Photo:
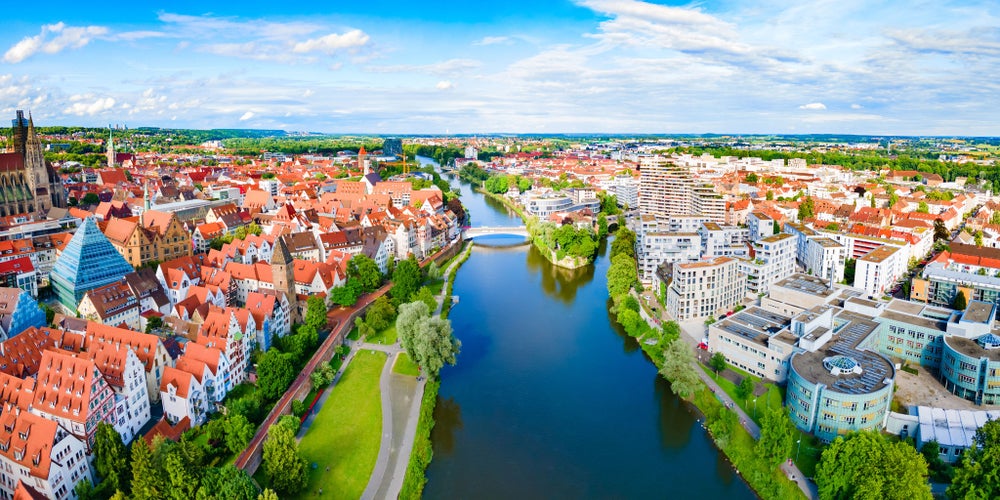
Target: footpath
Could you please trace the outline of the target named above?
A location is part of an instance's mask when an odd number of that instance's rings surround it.
[[[738,404],[730,398],[716,381],[699,367],[695,367],[695,371],[702,380],[723,404],[735,412],[740,419],[742,425],[755,440],[759,440],[761,432],[759,427],[743,410]],[[781,468],[785,475],[796,483],[806,497],[814,500],[819,498],[817,486],[802,473],[794,463],[789,460],[782,463]],[[679,322],[682,334],[680,338],[691,345],[694,350],[705,334],[704,323],[696,321]]]
[[[393,369],[397,356],[403,351],[398,342],[392,345],[360,344],[358,349],[379,350],[388,354],[389,358],[383,369],[380,379],[383,425],[379,454],[368,484],[362,496],[362,500],[393,498],[397,498],[402,487],[414,443],[426,381],[425,376],[415,377],[394,373]],[[432,314],[440,316],[448,289],[448,281],[454,279],[453,272],[463,259],[472,249],[471,242],[467,248],[458,254],[443,274],[446,279],[441,293],[437,298],[437,306]]]

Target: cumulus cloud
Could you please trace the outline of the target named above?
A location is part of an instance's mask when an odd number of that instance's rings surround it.
[[[453,88],[454,86],[452,82],[450,81],[440,81],[436,84],[436,88],[440,90],[448,90]]]
[[[856,109],[854,110],[861,109],[864,107],[862,105],[855,103],[850,105],[851,109]]]
[[[358,29],[355,29],[342,34],[333,33],[317,38],[311,39],[297,43],[293,46],[292,51],[296,53],[300,53],[321,52],[330,55],[344,49],[356,48],[366,45],[369,41],[370,36]]]
[[[71,104],[63,110],[63,114],[69,114],[79,116],[93,116],[109,110],[113,108],[116,102],[115,98],[109,97],[96,97],[87,93],[86,95],[75,95],[70,98]]]
[[[78,27],[68,26],[62,22],[42,26],[40,34],[30,37],[26,37],[11,47],[4,53],[3,61],[9,63],[18,63],[40,52],[48,54],[55,54],[68,48],[73,49],[79,49],[86,45],[93,39],[108,34],[108,28],[100,26],[92,26]]]
[[[797,108],[805,110],[823,110],[827,109],[826,105],[820,102],[807,103],[807,104],[801,105]]]
[[[238,119],[241,121],[246,121],[254,117],[255,113],[251,111],[247,111]]]

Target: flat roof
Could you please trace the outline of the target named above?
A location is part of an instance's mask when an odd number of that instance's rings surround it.
[[[761,241],[769,243],[774,242],[781,241],[789,238],[793,238],[793,235],[786,233],[778,233],[780,234],[773,235],[762,239]]]
[[[997,362],[1000,361],[1000,349],[987,349],[980,346],[976,340],[971,339],[954,335],[944,337],[944,342],[950,347],[956,351],[967,356],[977,359],[985,357],[991,361]]]
[[[878,328],[878,324],[869,318],[844,310],[834,318],[835,332],[832,339],[816,352],[803,352],[795,354],[791,359],[792,366],[799,375],[815,384],[823,384],[829,389],[839,393],[861,395],[870,393],[884,388],[887,380],[894,378],[894,369],[889,360],[877,353],[857,347]],[[834,356],[844,356],[850,358],[859,364],[863,371],[859,374],[854,373],[834,375],[824,365],[824,360]]]
[[[942,332],[946,332],[947,320],[936,320],[926,317],[900,313],[892,310],[885,310],[879,317],[894,321],[908,324]]]
[[[715,327],[758,343],[764,345],[764,337],[770,337],[786,329],[791,322],[789,317],[766,310],[755,305],[747,309],[740,311],[725,319],[714,324]]]
[[[876,248],[860,258],[860,260],[871,262],[880,263],[901,249],[898,247],[887,245],[883,245]]]
[[[916,410],[919,429],[919,437],[922,442],[936,441],[942,446],[967,448],[974,445],[976,431],[991,420],[1000,419],[1000,410],[975,411],[934,408],[919,405]]]
[[[825,298],[833,294],[834,290],[827,285],[828,282],[822,278],[801,273],[796,273],[770,286],[777,286]]]
[[[970,322],[988,324],[993,320],[993,305],[984,301],[972,300],[969,303],[961,318],[961,322]]]

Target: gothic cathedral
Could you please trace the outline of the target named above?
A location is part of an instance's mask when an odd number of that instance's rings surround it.
[[[55,169],[44,160],[41,143],[35,131],[31,117],[25,119],[23,111],[18,110],[12,124],[12,146],[5,152],[0,154],[0,216],[9,216],[23,214],[42,216],[53,207],[65,207],[65,192],[60,178]]]

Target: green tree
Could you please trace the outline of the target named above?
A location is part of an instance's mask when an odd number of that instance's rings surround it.
[[[383,295],[374,301],[367,309],[364,322],[376,331],[380,331],[386,328],[395,320],[396,310],[389,299]]]
[[[145,331],[147,333],[152,333],[156,329],[163,327],[163,322],[161,318],[156,316],[153,316],[147,319],[147,325]]]
[[[219,468],[210,468],[206,470],[196,496],[197,500],[253,500],[257,495],[257,489],[252,480],[245,472],[230,464]]]
[[[92,452],[94,457],[94,467],[99,477],[108,483],[106,487],[102,485],[104,491],[114,491],[120,489],[124,490],[127,478],[129,457],[128,452],[119,434],[112,425],[101,421],[97,426]]]
[[[433,312],[437,307],[437,301],[429,287],[423,286],[411,297],[411,301],[419,301],[423,302],[427,305],[429,310]]]
[[[721,352],[716,352],[710,359],[709,363],[712,368],[717,374],[725,370],[727,365],[725,357]]]
[[[411,359],[427,373],[429,377],[436,377],[444,364],[455,364],[461,344],[453,335],[451,326],[449,321],[436,316],[430,317],[429,307],[423,302],[417,301],[400,306],[396,325],[401,345],[407,352]]]
[[[934,222],[934,238],[935,242],[942,240],[949,240],[951,236],[950,232],[947,228],[944,222],[941,218],[937,218]]]
[[[751,172],[746,175],[744,181],[748,184],[756,184],[759,180],[759,179],[756,173]]]
[[[326,305],[322,297],[313,295],[307,299],[307,308],[304,320],[304,323],[313,327],[318,330],[325,326],[327,318],[326,317],[327,310]]]
[[[270,489],[265,488],[258,496],[256,500],[280,500],[276,492]]]
[[[920,452],[924,457],[928,464],[931,479],[933,482],[946,483],[951,483],[954,475],[954,470],[952,466],[942,460],[940,456],[941,450],[938,442],[934,440],[923,443]]]
[[[664,362],[660,374],[670,382],[672,392],[683,398],[689,398],[702,387],[702,383],[694,368],[694,354],[688,344],[678,339],[671,342],[664,348]]]
[[[93,193],[88,193],[82,198],[82,203],[86,205],[92,205],[100,203],[100,200],[97,194]]]
[[[815,208],[815,203],[812,197],[809,196],[799,203],[798,212],[798,218],[800,222],[806,218],[810,218],[814,216]]]
[[[997,210],[992,213],[990,218],[990,222],[988,222],[992,225],[1000,225],[1000,210]]]
[[[795,427],[786,412],[779,408],[764,410],[761,420],[761,435],[756,445],[757,453],[769,460],[772,464],[777,465],[783,460],[789,457],[795,440]]]
[[[774,200],[774,192],[771,190],[767,190],[765,195],[765,199],[768,201],[770,201]]]
[[[607,216],[603,213],[598,214],[597,223],[597,234],[598,238],[602,238],[607,235],[608,227]]]
[[[356,254],[348,262],[348,277],[353,277],[361,284],[362,290],[366,293],[370,293],[378,289],[381,285],[382,279],[382,275],[375,261],[364,254]]]
[[[607,286],[610,297],[615,298],[622,296],[630,290],[638,280],[636,264],[633,258],[626,254],[622,253],[612,258],[612,262],[607,271]]]
[[[263,463],[265,471],[268,475],[275,490],[287,495],[294,495],[305,487],[307,480],[306,460],[299,453],[294,432],[284,425],[274,425],[268,429],[268,435],[263,447]]]
[[[398,262],[392,276],[393,286],[391,292],[392,296],[400,302],[409,300],[412,295],[416,292],[420,285],[422,278],[419,265],[412,255],[408,259]]]
[[[856,269],[856,259],[849,258],[845,260],[844,279],[845,283],[849,285],[853,285],[855,279]]]
[[[333,303],[343,306],[351,306],[355,304],[362,293],[362,286],[358,280],[354,278],[348,278],[346,282],[343,286],[336,287],[331,290],[330,298]]]
[[[227,417],[225,421],[225,439],[226,445],[230,452],[235,454],[240,452],[245,448],[252,438],[254,434],[254,428],[250,422],[242,415],[238,414],[234,414]]]
[[[753,393],[755,385],[754,381],[748,376],[744,376],[736,388],[736,393],[739,398],[745,400],[749,398]]]
[[[675,321],[671,320],[663,323],[662,327],[663,337],[663,342],[669,343],[674,340],[679,338],[681,331],[679,324]]]
[[[965,295],[964,291],[959,290],[956,294],[953,300],[952,307],[956,310],[963,311],[967,308],[968,302]]]
[[[723,407],[719,407],[715,419],[710,419],[708,427],[719,446],[727,447],[739,423],[737,414],[733,411]]]
[[[927,203],[923,201],[922,201],[918,203],[918,208],[917,206],[916,212],[921,213],[929,213],[929,207]]]
[[[838,437],[824,450],[816,467],[815,479],[821,499],[845,499],[850,498],[873,499],[931,499],[927,462],[912,446],[904,442],[889,443],[882,435],[873,431],[864,431]]]
[[[173,500],[188,500],[194,497],[197,491],[199,483],[197,468],[190,466],[181,452],[174,451],[167,454],[163,468],[168,480],[166,490],[168,497]]]
[[[635,249],[636,237],[635,233],[621,225],[615,235],[615,239],[612,243],[610,251],[609,258],[613,259],[620,254],[626,254],[635,261],[636,256]]]
[[[1000,420],[990,420],[976,432],[975,439],[976,446],[966,449],[961,458],[960,467],[956,468],[953,481],[947,492],[949,498],[1000,498],[1000,477],[997,473],[1000,469]]]
[[[295,369],[291,354],[285,353],[273,349],[268,351],[259,360],[257,370],[258,375],[257,382],[257,387],[261,394],[266,400],[273,401],[280,397],[290,385],[295,376]]]
[[[132,498],[139,500],[159,500],[164,498],[165,486],[163,479],[153,460],[152,451],[144,439],[134,439],[131,445]]]

